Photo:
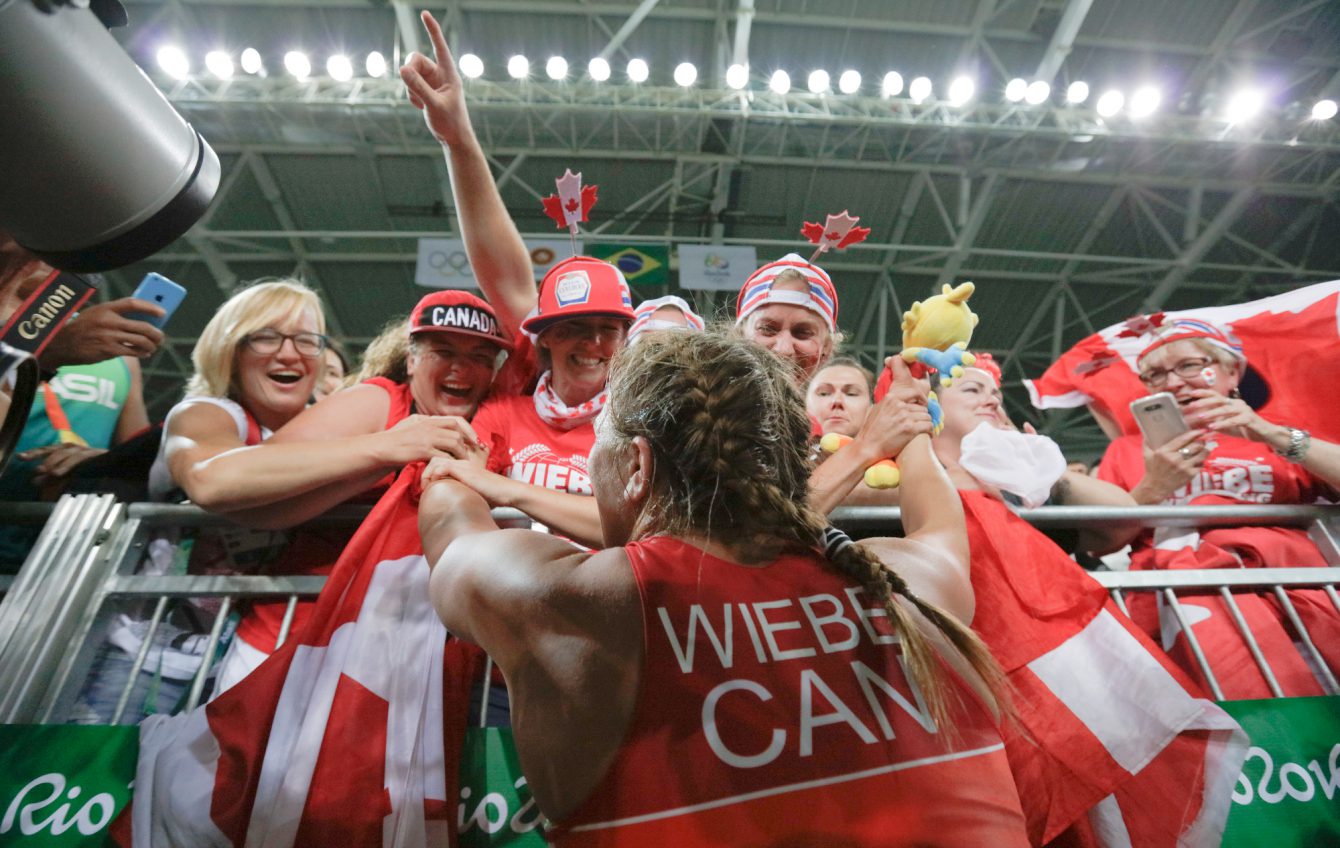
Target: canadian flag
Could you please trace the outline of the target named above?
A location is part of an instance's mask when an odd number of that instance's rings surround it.
[[[1150,393],[1136,377],[1136,358],[1151,341],[1150,332],[1163,322],[1176,318],[1203,319],[1228,327],[1240,341],[1250,369],[1241,388],[1245,397],[1266,420],[1287,422],[1329,440],[1340,438],[1340,392],[1318,390],[1340,350],[1340,280],[1307,286],[1279,295],[1241,304],[1138,316],[1083,339],[1054,362],[1039,379],[1024,381],[1035,407],[1042,409],[1075,407],[1088,404],[1117,422],[1123,433],[1139,433],[1128,404]]]
[[[404,469],[361,526],[334,568],[307,626],[246,678],[208,704],[184,715],[150,717],[143,724],[131,820],[134,846],[435,846],[455,844],[456,783],[470,684],[483,670],[480,650],[450,638],[428,602],[428,565],[422,553],[417,524],[417,464]]]
[[[978,600],[972,623],[1005,671],[1014,693],[1015,720],[1002,727],[1008,756],[1034,846],[1066,834],[1066,844],[1109,846],[1218,846],[1230,807],[1231,793],[1247,751],[1247,736],[1230,716],[1203,696],[1199,688],[1109,599],[1105,590],[1052,542],[996,500],[980,492],[964,491],[974,592]]]

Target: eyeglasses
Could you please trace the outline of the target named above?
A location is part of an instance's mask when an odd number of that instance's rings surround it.
[[[1139,379],[1147,386],[1154,388],[1160,387],[1166,384],[1170,374],[1175,374],[1182,380],[1197,378],[1212,361],[1207,358],[1196,358],[1181,361],[1170,369],[1154,369],[1140,374]]]
[[[252,351],[261,355],[269,355],[278,352],[286,340],[292,340],[295,350],[303,357],[318,357],[326,348],[328,340],[324,335],[313,333],[284,334],[272,329],[263,329],[246,335],[243,340],[243,344]]]

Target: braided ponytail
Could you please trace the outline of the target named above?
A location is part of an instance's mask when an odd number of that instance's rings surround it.
[[[625,439],[645,437],[655,457],[653,491],[639,520],[641,532],[725,537],[738,558],[746,562],[770,561],[787,549],[825,550],[828,521],[807,505],[809,466],[806,453],[811,426],[796,384],[780,362],[766,350],[722,331],[700,334],[666,333],[650,335],[618,355],[612,368],[606,418],[614,434]],[[884,609],[901,640],[910,678],[921,691],[937,724],[948,728],[950,709],[938,655],[898,596],[927,619],[959,651],[996,697],[1005,691],[1003,674],[978,636],[951,615],[913,595],[902,578],[861,545],[848,542],[829,545],[826,557],[832,568],[859,583]]]

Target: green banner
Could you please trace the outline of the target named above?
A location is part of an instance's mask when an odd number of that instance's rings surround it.
[[[669,282],[669,246],[662,245],[591,244],[587,248],[591,256],[608,261],[620,268],[629,284],[633,286],[649,286],[664,285]]]
[[[467,729],[460,770],[460,802],[458,808],[458,823],[461,848],[485,848],[489,846],[508,846],[514,848],[544,848],[543,819],[522,774],[510,726]]]
[[[1233,803],[1222,844],[1226,848],[1253,848],[1264,845],[1280,848],[1340,845],[1340,697],[1314,697],[1220,702],[1220,706],[1242,725],[1252,743],[1232,796]]]
[[[130,799],[138,752],[138,727],[34,725],[0,725],[0,811],[0,846],[113,846],[107,827]]]

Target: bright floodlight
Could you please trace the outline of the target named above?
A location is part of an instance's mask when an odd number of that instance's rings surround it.
[[[898,95],[903,91],[904,83],[902,76],[897,72],[891,71],[884,76],[882,83],[881,89],[883,97],[893,97]]]
[[[241,68],[247,73],[253,75],[261,73],[263,69],[263,62],[260,54],[255,48],[245,48],[241,54],[240,59]]]
[[[1125,100],[1124,95],[1119,90],[1109,90],[1100,96],[1096,104],[1096,111],[1101,117],[1108,118],[1115,116],[1123,108]]]
[[[975,82],[969,76],[960,76],[953,80],[948,91],[948,99],[952,106],[961,106],[967,103],[973,96],[975,92]]]
[[[1328,120],[1336,116],[1338,111],[1336,101],[1328,99],[1323,99],[1315,104],[1311,111],[1311,116],[1313,120],[1321,121]]]
[[[1152,86],[1143,86],[1133,93],[1129,106],[1130,115],[1134,119],[1141,119],[1153,114],[1157,109],[1161,101],[1160,91]]]
[[[1026,94],[1028,87],[1028,82],[1021,78],[1014,78],[1006,85],[1005,92],[1005,97],[1007,101],[1016,103],[1022,101]]]
[[[1050,86],[1046,81],[1040,80],[1036,80],[1028,85],[1024,96],[1025,102],[1031,105],[1040,105],[1048,100],[1050,93]]]
[[[365,66],[369,77],[374,78],[381,78],[386,74],[387,68],[387,63],[385,57],[379,51],[372,51],[367,55]],[[464,66],[465,55],[460,62]],[[479,68],[482,74],[482,61]],[[465,54],[468,56],[473,54]],[[464,67],[462,69],[464,73]]]
[[[736,63],[730,66],[727,70],[725,76],[726,84],[732,89],[737,90],[741,90],[745,88],[748,82],[749,74],[748,69],[745,65]]]
[[[174,79],[183,79],[190,73],[190,61],[180,48],[173,46],[164,46],[158,50],[156,58],[161,69]]]
[[[311,64],[309,59],[306,54],[299,51],[288,51],[284,57],[284,65],[286,69],[292,76],[301,81],[305,80],[311,75]]]
[[[551,56],[547,61],[545,67],[546,75],[552,80],[558,81],[566,78],[568,73],[568,64],[565,58],[558,56]]]
[[[914,102],[919,103],[925,100],[931,95],[933,88],[932,82],[928,77],[922,76],[914,79],[909,86],[908,91],[910,96]]]
[[[1084,102],[1088,99],[1090,91],[1088,84],[1082,81],[1077,81],[1070,84],[1066,92],[1066,102],[1073,104],[1079,104]]]
[[[1247,89],[1238,92],[1229,100],[1226,111],[1227,118],[1232,123],[1239,123],[1251,120],[1261,111],[1264,105],[1264,97],[1259,90]]]
[[[830,86],[830,77],[827,71],[820,69],[811,72],[807,78],[807,87],[810,92],[816,94],[820,94],[826,92]]]
[[[647,62],[640,58],[636,58],[629,61],[626,68],[626,73],[629,80],[634,83],[643,83],[649,78],[649,67]]]
[[[846,70],[840,75],[838,86],[842,94],[855,94],[860,88],[862,80],[861,74],[855,70]]]
[[[458,61],[458,66],[462,74],[466,77],[472,79],[476,79],[482,76],[484,72],[484,64],[481,58],[475,54],[471,53],[464,53]]]
[[[507,64],[507,71],[510,77],[514,79],[519,80],[527,78],[529,74],[530,66],[529,60],[524,55],[516,54],[509,58]]]
[[[328,57],[326,67],[328,75],[333,79],[340,82],[346,82],[352,79],[353,73],[352,65],[350,59],[346,56],[337,54]]]
[[[609,80],[611,73],[611,69],[607,60],[601,57],[596,57],[591,59],[588,65],[588,73],[591,78],[598,82],[603,82]]]
[[[784,95],[788,93],[791,86],[791,82],[789,74],[784,70],[779,69],[772,74],[769,81],[769,89],[776,93]]]
[[[673,72],[673,78],[676,84],[685,88],[690,87],[695,83],[697,76],[697,69],[691,62],[683,62],[676,66]]]
[[[230,79],[234,73],[234,64],[229,54],[221,49],[208,52],[205,58],[205,64],[210,73],[220,79]]]

